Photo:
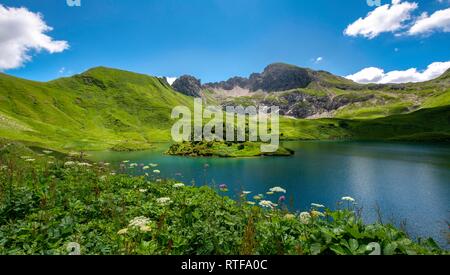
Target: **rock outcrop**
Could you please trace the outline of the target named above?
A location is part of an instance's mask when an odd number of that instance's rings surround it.
[[[200,80],[192,76],[188,75],[184,75],[174,80],[176,81],[172,84],[172,88],[177,91],[186,95],[196,97],[200,97],[200,93],[202,89]]]

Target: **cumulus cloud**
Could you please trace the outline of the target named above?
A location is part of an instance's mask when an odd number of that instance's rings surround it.
[[[434,31],[450,32],[450,8],[442,10],[435,11],[430,17],[427,13],[423,13],[415,22],[408,32],[409,35],[414,35],[430,33]]]
[[[362,36],[370,39],[374,38],[380,34],[386,32],[395,32],[404,29],[406,26],[406,22],[411,19],[411,13],[418,8],[418,4],[414,2],[401,2],[401,0],[393,0],[391,4],[385,4],[368,13],[365,18],[360,18],[351,24],[344,30],[344,34],[348,36]]]
[[[400,83],[421,82],[426,81],[437,78],[445,72],[450,68],[450,61],[446,62],[435,62],[431,64],[424,71],[420,71],[415,68],[404,70],[398,70],[394,71],[386,72],[382,69],[374,67],[366,68],[352,75],[345,76],[347,78],[359,83],[365,84],[370,83],[382,84],[391,83]]]
[[[319,62],[323,61],[323,57],[318,57],[315,59],[315,63],[319,63]]]
[[[30,51],[40,52],[44,50],[50,53],[57,53],[68,49],[69,45],[67,41],[58,41],[45,34],[53,29],[45,23],[41,14],[32,12],[25,8],[12,8],[6,7],[0,4],[0,70],[4,70],[16,68],[21,66],[26,62],[32,59]]]

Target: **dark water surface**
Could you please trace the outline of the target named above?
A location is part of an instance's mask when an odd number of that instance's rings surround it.
[[[174,178],[189,184],[193,181],[198,185],[214,182],[218,185],[224,183],[229,186],[230,192],[242,190],[252,191],[252,196],[261,193],[265,194],[270,187],[279,186],[288,190],[287,199],[293,198],[292,207],[296,210],[310,209],[310,203],[321,203],[333,209],[342,196],[354,197],[363,209],[364,218],[368,223],[377,220],[376,205],[380,207],[385,221],[392,221],[398,224],[406,220],[406,228],[412,237],[432,237],[445,247],[449,248],[448,241],[450,214],[450,146],[388,143],[324,142],[285,142],[285,146],[297,151],[294,157],[272,157],[233,159],[215,158],[193,158],[170,156],[162,154],[166,147],[157,150],[137,152],[95,152],[92,157],[96,161],[105,161],[115,163],[125,160],[143,164],[157,163],[162,176]],[[271,200],[276,201],[278,197],[272,196]],[[208,168],[204,169],[206,163]]]

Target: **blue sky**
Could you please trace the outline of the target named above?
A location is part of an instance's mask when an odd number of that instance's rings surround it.
[[[338,75],[349,75],[368,67],[376,67],[388,71],[415,68],[423,70],[432,63],[450,61],[450,32],[445,28],[414,35],[403,34],[407,29],[380,33],[373,37],[345,34],[344,30],[359,18],[363,18],[377,7],[369,7],[365,0],[310,0],[129,0],[81,0],[81,7],[69,7],[64,0],[0,0],[0,4],[6,7],[25,7],[32,13],[41,13],[46,24],[54,29],[45,33],[55,40],[67,41],[69,48],[59,52],[50,53],[44,49],[38,52],[31,50],[27,53],[32,57],[19,68],[5,70],[10,74],[30,79],[43,81],[81,72],[95,66],[106,66],[159,76],[179,76],[183,74],[192,74],[204,82],[224,80],[234,75],[247,76],[253,72],[259,72],[267,65],[274,62],[285,62],[300,66],[326,70]],[[407,0],[418,4],[411,13],[411,17],[419,17],[423,12],[432,13],[450,8],[450,0],[431,0],[425,1]],[[381,0],[382,5],[392,2]],[[317,63],[317,57],[323,58]],[[0,28],[0,44],[2,34]]]

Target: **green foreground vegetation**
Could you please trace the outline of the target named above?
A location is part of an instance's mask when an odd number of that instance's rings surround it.
[[[354,254],[358,255],[379,254],[447,254],[432,239],[413,241],[402,231],[389,224],[378,223],[367,225],[363,223],[353,199],[344,196],[336,211],[314,203],[311,208],[300,213],[288,212],[285,202],[285,190],[276,186],[264,194],[254,195],[242,190],[238,200],[229,199],[232,193],[225,185],[196,187],[161,178],[156,164],[140,165],[124,161],[120,167],[112,167],[107,163],[90,163],[75,155],[69,156],[46,150],[31,149],[18,143],[2,141],[0,145],[0,254],[64,254],[94,254],[197,255],[210,254],[214,255],[331,254]],[[140,169],[146,176],[131,176],[126,174],[128,169]]]

